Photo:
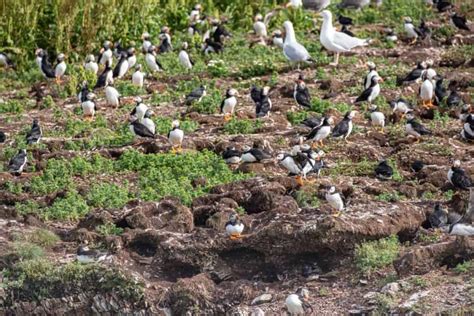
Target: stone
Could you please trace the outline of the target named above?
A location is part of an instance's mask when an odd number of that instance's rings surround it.
[[[400,290],[400,285],[396,282],[393,282],[386,284],[381,290],[382,293],[392,295],[390,296],[395,296]]]
[[[272,294],[266,293],[255,298],[251,303],[251,305],[258,305],[271,302],[273,298]]]

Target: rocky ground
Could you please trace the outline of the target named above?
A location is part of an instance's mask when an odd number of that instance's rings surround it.
[[[32,200],[47,208],[65,195],[65,187],[44,195],[32,193],[29,189],[34,178],[42,174],[49,159],[69,159],[79,156],[89,158],[96,154],[115,162],[131,148],[152,155],[169,152],[169,146],[164,138],[143,142],[135,141],[123,146],[99,146],[83,149],[70,149],[70,142],[92,137],[79,135],[69,136],[51,131],[64,131],[70,117],[76,115],[77,99],[54,97],[55,107],[44,106],[44,95],[53,94],[55,89],[45,83],[27,96],[32,98],[41,91],[37,105],[19,114],[2,114],[2,127],[9,135],[8,143],[2,144],[4,164],[7,160],[8,149],[33,117],[39,118],[45,132],[42,145],[31,149],[31,162],[26,173],[19,178],[3,172],[0,177],[0,245],[2,252],[0,267],[7,270],[17,261],[10,259],[17,234],[27,235],[39,228],[50,230],[61,238],[44,255],[57,265],[74,261],[77,247],[85,242],[106,250],[112,255],[103,265],[118,269],[142,285],[144,295],[138,299],[125,299],[115,289],[98,293],[92,289],[77,292],[67,288],[47,295],[37,302],[31,294],[15,299],[6,291],[2,291],[3,313],[20,315],[54,310],[58,313],[105,313],[132,312],[137,314],[188,315],[274,315],[285,314],[284,299],[300,287],[307,287],[314,315],[410,312],[421,314],[474,312],[474,264],[464,270],[455,267],[474,258],[474,239],[445,235],[430,229],[427,219],[435,203],[441,203],[453,212],[464,213],[469,193],[457,191],[448,184],[446,174],[453,160],[460,159],[464,168],[474,176],[474,146],[460,139],[461,124],[457,117],[460,109],[441,108],[435,113],[420,112],[423,123],[435,132],[418,143],[404,135],[404,120],[391,115],[386,101],[402,95],[414,99],[418,85],[395,87],[395,75],[403,75],[420,60],[433,59],[435,69],[449,80],[459,80],[460,92],[466,103],[472,102],[473,82],[472,36],[466,35],[464,45],[457,49],[440,43],[411,46],[404,44],[394,48],[372,47],[359,50],[356,55],[342,57],[345,61],[336,70],[325,63],[305,67],[302,72],[315,99],[331,94],[326,112],[339,121],[348,107],[332,105],[351,105],[360,90],[366,61],[374,59],[385,82],[378,103],[390,120],[384,134],[371,130],[366,115],[366,106],[352,106],[359,112],[354,120],[356,127],[348,143],[331,140],[324,146],[326,167],[313,183],[300,187],[273,159],[260,163],[231,166],[234,171],[249,174],[247,179],[214,185],[187,204],[174,196],[155,201],[133,198],[120,207],[94,206],[85,217],[65,221],[49,220],[32,212],[21,212],[18,206]],[[253,134],[230,134],[225,132],[223,118],[216,114],[202,114],[191,110],[177,101],[155,104],[147,92],[141,95],[158,117],[179,118],[199,123],[195,130],[187,133],[184,144],[184,155],[206,149],[220,155],[229,144],[239,148],[268,140],[273,158],[279,151],[288,151],[308,129],[288,120],[292,113],[300,113],[292,98],[293,84],[299,73],[283,66],[276,76],[265,75],[244,81],[231,77],[217,79],[215,85],[218,90],[239,86],[240,95],[236,118],[255,121],[254,107],[248,95],[248,88],[252,82],[271,82],[273,106],[271,117],[261,120]],[[396,235],[401,243],[398,258],[390,265],[368,273],[361,272],[355,262],[354,251],[357,244]],[[108,123],[106,131],[125,121],[134,101],[132,96],[124,98],[122,109],[109,109],[103,100],[99,101],[101,115]],[[335,184],[349,202],[341,217],[334,217],[324,199],[324,189]],[[93,174],[93,180],[120,184],[125,178],[130,184],[130,191],[135,194],[139,185],[138,172]],[[230,214],[237,211],[246,226],[242,240],[229,240],[224,233],[224,225]],[[381,158],[389,158],[397,172],[393,180],[381,181],[374,177],[373,168]],[[148,82],[147,91],[163,91],[191,78],[181,76]],[[80,195],[87,191],[92,179],[87,175],[74,174],[73,179]],[[411,163],[419,158],[430,165],[418,174],[410,170]],[[109,224],[122,229],[120,234],[99,234],[97,228]],[[3,91],[0,97],[5,101],[26,98],[13,91]],[[208,179],[192,175],[194,188],[205,186]],[[92,133],[104,133],[103,129],[96,128]]]

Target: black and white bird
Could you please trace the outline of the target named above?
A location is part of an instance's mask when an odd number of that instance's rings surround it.
[[[448,213],[447,209],[444,209],[440,204],[436,204],[434,209],[431,213],[428,218],[431,227],[435,229],[438,228],[444,227],[444,226],[448,225]]]
[[[310,133],[306,136],[306,140],[309,140],[313,142],[313,147],[317,147],[318,142],[320,146],[323,146],[323,140],[327,138],[330,135],[331,131],[331,124],[332,120],[331,117],[324,117],[322,124],[312,129]]]
[[[143,103],[143,101],[141,97],[137,97],[133,100],[137,103],[136,104],[134,108],[130,114],[131,116],[135,116],[140,122],[142,121],[147,111],[149,110],[147,105]]]
[[[37,58],[39,58],[40,65],[40,69],[45,78],[56,78],[55,70],[53,68],[48,59],[48,56],[47,51],[38,48],[37,53]]]
[[[370,122],[372,127],[374,128],[379,127],[381,133],[384,133],[385,120],[385,116],[383,112],[379,111],[377,106],[373,104],[369,106],[370,116]]]
[[[277,161],[288,171],[290,176],[296,176],[296,180],[299,185],[302,186],[304,185],[304,179],[306,179],[306,175],[313,169],[313,165],[309,158],[306,154],[302,153],[300,149],[292,152],[292,154],[281,153],[277,155]]]
[[[119,79],[123,77],[127,72],[129,68],[128,55],[126,52],[121,52],[119,61],[115,67],[113,71],[113,78],[117,78]]]
[[[200,13],[202,9],[202,8],[201,4],[196,4],[191,11],[188,18],[190,22],[200,22],[201,20]]]
[[[187,50],[188,50],[188,44],[189,43],[185,42],[182,44],[182,48],[178,55],[178,58],[180,63],[184,68],[188,69],[192,69],[194,63],[190,57]]]
[[[425,165],[423,161],[419,160],[415,160],[411,165],[410,168],[413,172],[417,173],[421,171],[424,167]]]
[[[14,156],[13,156],[9,162],[8,169],[11,174],[18,176],[20,176],[24,169],[26,165],[28,160],[27,155],[27,153],[25,149],[20,149],[18,153]]]
[[[452,165],[448,172],[447,177],[450,183],[457,189],[465,190],[469,190],[469,188],[473,186],[473,182],[470,176],[469,175],[465,170],[461,168],[461,164],[460,160],[455,160]]]
[[[395,32],[392,28],[387,28],[385,29],[384,30],[385,36],[385,40],[389,42],[393,42],[394,43],[398,41],[398,38]]]
[[[86,100],[87,95],[89,92],[88,82],[85,79],[80,86],[79,88],[79,92],[77,96],[79,104]]]
[[[120,104],[121,95],[113,85],[108,85],[105,89],[105,93],[107,104],[113,107],[117,108]]]
[[[6,67],[4,68],[10,67],[14,68],[15,66],[13,62],[10,58],[7,53],[3,52],[0,51],[0,67]]]
[[[185,103],[187,105],[191,105],[192,103],[199,102],[207,95],[206,87],[205,85],[201,85],[193,90],[186,96]]]
[[[133,135],[145,138],[155,138],[155,134],[144,124],[135,116],[131,115],[133,116],[130,116],[130,123],[129,128]]]
[[[216,43],[219,43],[223,45],[225,39],[229,38],[231,35],[229,31],[225,28],[224,23],[226,23],[226,21],[220,21],[216,19],[210,21],[213,28],[213,32],[211,36],[212,41]]]
[[[5,142],[7,137],[6,138],[6,134],[2,131],[0,131],[0,143],[4,143]]]
[[[45,54],[45,51],[43,49],[39,48],[35,50],[35,61],[41,72],[42,59]]]
[[[446,12],[452,9],[453,7],[452,3],[448,0],[433,0],[433,3],[436,4],[436,9],[437,7],[438,12]]]
[[[315,173],[319,178],[321,170],[325,167],[325,165],[323,159],[322,159],[325,155],[324,151],[320,150],[316,151],[313,151],[310,146],[301,145],[300,148],[301,148],[301,152],[306,155],[309,159],[309,163],[306,165],[310,167],[312,166],[312,169],[308,172],[306,173],[308,174]]]
[[[267,33],[267,26],[262,15],[263,14],[257,14],[254,18],[254,20],[253,29],[257,37],[266,38],[268,34]]]
[[[407,38],[412,39],[411,45],[412,44],[413,44],[417,41],[418,37],[420,37],[423,35],[419,28],[417,27],[413,24],[413,20],[409,17],[405,17],[404,20],[404,27]]]
[[[423,62],[418,62],[416,67],[405,76],[397,79],[397,85],[401,85],[404,83],[410,83],[415,82],[420,80],[427,67],[427,65],[425,61],[421,61]]]
[[[161,29],[161,33],[159,35],[160,44],[159,45],[158,50],[160,54],[165,53],[172,51],[172,46],[170,32],[169,28],[166,26],[165,26]]]
[[[443,82],[444,78],[441,76],[437,76],[433,79],[435,79],[435,103],[436,105],[440,105],[442,101],[443,101],[447,94],[446,89],[443,84]]]
[[[163,71],[163,67],[162,66],[156,57],[156,47],[153,45],[151,45],[148,50],[145,56],[145,60],[149,70],[153,73]]]
[[[386,160],[383,160],[379,162],[375,169],[375,174],[378,179],[384,180],[388,180],[392,178],[393,174],[393,169],[388,163]]]
[[[283,49],[284,42],[282,32],[279,30],[274,30],[276,31],[272,32],[272,44],[276,47]]]
[[[366,63],[369,71],[365,78],[364,77],[364,81],[363,85],[364,89],[368,89],[371,85],[373,76],[374,77],[379,77],[378,72],[377,72],[375,63],[374,63],[370,61]]]
[[[151,38],[150,34],[148,32],[144,32],[141,37],[142,41],[142,47],[141,45],[142,52],[143,54],[147,54],[149,50],[149,49],[152,45]]]
[[[357,112],[355,111],[347,111],[343,119],[335,126],[332,132],[332,136],[335,138],[342,138],[346,141],[348,140],[347,139],[350,135],[353,129],[353,124],[352,120],[355,116]]]
[[[135,47],[131,46],[133,47],[129,47],[127,51],[127,55],[128,69],[132,69],[136,64],[137,60],[136,51]]]
[[[256,108],[256,114],[257,118],[266,117],[270,116],[270,111],[272,107],[272,102],[269,96],[270,88],[269,86],[266,86],[261,89],[254,86],[251,89],[251,97],[254,102],[255,102]]]
[[[214,53],[222,53],[224,48],[222,43],[214,41],[210,38],[206,38],[203,47],[203,51],[206,55]]]
[[[335,186],[331,186],[326,192],[325,197],[326,201],[328,202],[332,209],[336,211],[334,215],[335,217],[339,216],[341,212],[344,208],[344,202],[342,197],[340,193],[337,192]]]
[[[309,312],[313,312],[311,305],[307,301],[309,298],[309,291],[304,288],[298,288],[295,294],[291,294],[286,298],[285,303],[288,313],[292,316],[306,315]]]
[[[255,144],[253,147],[245,146],[243,148],[241,159],[242,162],[247,163],[260,162],[267,159],[270,159],[271,157],[269,154]]]
[[[422,136],[425,135],[430,135],[433,133],[425,127],[425,126],[418,122],[413,114],[414,113],[409,113],[406,115],[407,121],[405,126],[405,130],[408,136],[414,136],[418,142]]]
[[[182,150],[182,143],[184,138],[184,134],[183,130],[180,129],[180,123],[177,119],[172,122],[172,127],[168,134],[168,140],[172,147],[172,152],[175,153],[180,153]]]
[[[104,68],[103,72],[99,75],[98,79],[94,88],[94,90],[97,89],[108,86],[109,84],[113,84],[114,81],[113,76],[113,70],[109,61],[107,61]]]
[[[90,55],[87,55],[85,60],[84,67],[85,70],[94,74],[97,75],[99,68],[99,67],[96,61],[95,60],[95,56],[92,54],[88,54]]]
[[[294,87],[294,91],[293,95],[296,102],[296,103],[304,108],[311,108],[311,96],[307,87],[302,77],[300,76],[296,82]]]
[[[461,132],[461,136],[464,140],[469,141],[474,141],[474,114],[471,114],[467,115],[464,121],[463,128]]]
[[[144,84],[145,73],[143,72],[142,71],[142,66],[141,64],[137,64],[135,67],[135,71],[132,75],[132,84],[137,87],[142,88]]]
[[[449,95],[446,100],[446,105],[449,107],[456,107],[462,105],[463,101],[463,100],[459,94],[458,93],[455,87],[453,87]]]
[[[362,92],[362,94],[355,100],[355,104],[367,101],[370,104],[375,100],[380,93],[380,82],[384,82],[382,78],[378,76],[373,76],[371,79],[369,87]]]
[[[320,126],[323,122],[323,117],[311,116],[302,121],[301,124],[308,127],[313,128]]]
[[[458,13],[454,12],[451,15],[451,22],[456,28],[468,31],[470,31],[470,29],[468,25],[467,24],[467,20],[464,16],[460,16]]]
[[[240,220],[238,215],[234,213],[230,215],[229,219],[226,223],[225,225],[225,229],[227,234],[231,240],[237,240],[242,238],[242,233],[245,227],[241,220]]]
[[[81,107],[83,112],[84,120],[89,121],[93,120],[95,113],[97,109],[96,104],[94,100],[96,96],[95,95],[95,94],[90,92],[86,95],[86,99],[81,103]]]
[[[65,55],[61,53],[57,56],[57,63],[54,70],[55,72],[56,83],[60,83],[62,78],[65,74],[67,67],[66,63],[65,62]]]
[[[227,164],[236,164],[240,163],[241,159],[241,155],[242,155],[241,151],[235,149],[235,147],[227,147],[225,151],[222,153],[222,157]]]
[[[145,113],[144,117],[141,122],[142,124],[146,126],[149,131],[153,134],[157,133],[156,132],[156,126],[153,120],[152,119],[153,111],[149,110],[148,109]]]
[[[221,114],[224,114],[224,119],[225,121],[229,121],[234,113],[236,105],[237,105],[237,99],[238,93],[236,89],[230,88],[228,89],[227,89],[225,97],[222,101],[220,106],[220,110]]]
[[[77,261],[84,264],[101,262],[102,261],[106,260],[108,258],[107,253],[89,249],[89,247],[85,246],[79,246],[77,250],[76,257]]]
[[[98,60],[100,65],[105,65],[108,63],[112,68],[113,62],[113,52],[111,48],[112,44],[110,41],[106,40],[105,42],[104,40],[103,46],[100,51]]]
[[[38,120],[34,118],[30,131],[27,132],[26,139],[27,144],[34,144],[39,143],[40,140],[42,136],[42,130]]]
[[[403,98],[400,97],[396,99],[389,102],[389,104],[392,110],[392,113],[396,113],[400,114],[404,116],[408,113],[413,111],[413,105],[407,100]]]
[[[433,101],[435,94],[435,84],[433,79],[432,74],[427,71],[425,71],[422,76],[423,83],[422,84],[419,89],[419,96],[422,102],[422,106],[427,109],[434,107],[433,102]]]

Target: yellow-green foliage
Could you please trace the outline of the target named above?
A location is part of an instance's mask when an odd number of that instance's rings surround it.
[[[380,268],[390,265],[395,260],[399,253],[400,245],[397,236],[394,235],[389,237],[377,240],[365,242],[357,246],[355,250],[355,261],[358,268],[364,273],[370,273]]]

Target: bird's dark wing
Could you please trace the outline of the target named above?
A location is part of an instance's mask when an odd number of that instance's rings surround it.
[[[415,131],[421,135],[429,135],[433,133],[424,126],[422,124],[415,121],[412,121],[411,123],[412,127]]]
[[[299,105],[310,108],[311,106],[311,97],[308,88],[304,87],[305,88],[298,88],[296,95],[296,100]]]
[[[34,125],[31,130],[27,133],[26,139],[28,144],[34,143],[38,141],[41,136],[41,129],[39,125]]]
[[[225,102],[226,99],[224,98],[221,103],[220,108],[220,113],[224,112],[223,111],[223,109]]]
[[[376,167],[375,171],[376,175],[380,175],[386,177],[391,177],[393,174],[393,170],[389,165],[385,164],[380,164]]]
[[[309,162],[309,160],[308,156],[301,152],[298,152],[293,158],[294,161],[301,170],[303,169],[307,162]]]
[[[269,99],[265,97],[261,102],[257,103],[257,107],[256,111],[257,117],[262,117],[267,115],[270,110],[270,104],[268,100]]]
[[[157,65],[158,65],[160,69],[165,70],[162,65],[159,61],[158,58],[155,58],[155,61]]]
[[[458,187],[462,189],[466,190],[472,186],[472,181],[465,171],[461,169],[458,169],[458,171],[453,173],[452,178],[452,182],[457,184]]]
[[[105,86],[106,84],[108,70],[106,68],[99,76],[95,86],[94,85],[94,89],[100,88]]]
[[[138,122],[136,122],[132,125],[134,126],[134,130],[136,134],[142,137],[153,138],[156,136],[144,125]]]
[[[123,62],[123,61],[122,57],[119,62],[117,64],[113,70],[113,77],[115,78],[119,76],[121,66]]]
[[[343,136],[347,133],[349,128],[347,120],[343,119],[334,127],[332,135],[334,137],[338,137]]]
[[[259,88],[255,86],[254,86],[251,88],[250,95],[252,99],[255,103],[259,102],[261,98],[261,95],[262,89]]]
[[[311,128],[313,128],[321,125],[322,121],[322,119],[315,117],[311,117],[309,118],[308,118],[303,121],[302,120],[302,124]]]
[[[42,64],[41,66],[42,70],[46,76],[46,77],[51,78],[55,78],[55,72],[51,65],[47,59],[47,56],[44,56],[42,60]]]
[[[317,134],[321,128],[321,126],[316,126],[318,127],[313,128],[310,132],[306,137],[307,141],[309,139],[313,139]]]
[[[457,92],[455,91],[453,91],[448,97],[446,101],[446,104],[449,106],[457,106],[460,102],[461,104],[461,98]]]
[[[368,89],[364,90],[360,96],[356,99],[355,103],[366,101],[367,101],[372,91],[372,89],[370,86]]]
[[[423,69],[415,68],[417,69],[413,69],[402,81],[406,81],[411,82],[409,81],[414,81],[421,77],[423,72]]]
[[[9,163],[9,170],[14,171],[18,170],[21,166],[22,165],[24,164],[26,156],[22,153],[20,153],[11,158],[11,159]]]

